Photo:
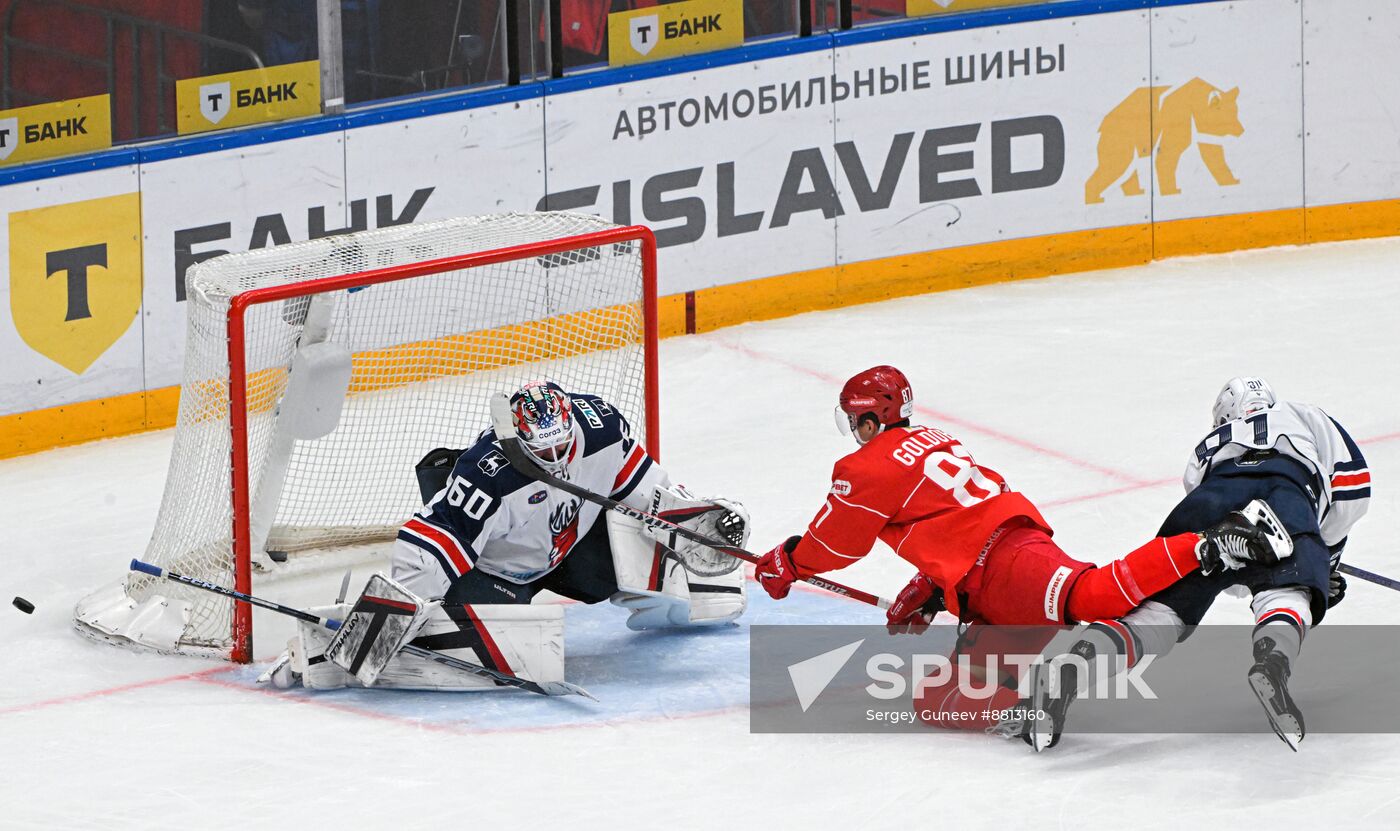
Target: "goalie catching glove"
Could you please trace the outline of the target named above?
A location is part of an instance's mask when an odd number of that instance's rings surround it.
[[[629,610],[628,627],[636,630],[725,624],[738,618],[746,607],[746,585],[740,559],[667,529],[647,525],[612,511],[606,518],[619,592],[611,598],[613,603]],[[742,504],[718,497],[696,498],[680,486],[654,489],[649,512],[678,526],[740,548],[747,542],[749,521]]]
[[[741,549],[748,540],[749,522],[747,512],[741,503],[721,497],[695,497],[681,485],[673,485],[668,488],[655,487],[650,506],[650,513],[671,523]],[[677,556],[688,571],[698,576],[716,576],[730,573],[739,567],[740,560],[703,543],[686,538],[666,528],[647,525],[646,532]]]

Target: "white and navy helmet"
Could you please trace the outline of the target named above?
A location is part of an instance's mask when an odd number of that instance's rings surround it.
[[[1243,376],[1231,379],[1222,389],[1217,397],[1212,411],[1214,426],[1218,427],[1273,406],[1277,399],[1271,387],[1264,378]]]
[[[575,443],[571,400],[558,384],[548,381],[532,381],[525,384],[511,396],[510,402],[515,430],[522,443],[547,469],[556,472],[562,469],[570,459]]]

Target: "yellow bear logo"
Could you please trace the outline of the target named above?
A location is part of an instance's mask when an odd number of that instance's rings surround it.
[[[1223,145],[1198,140],[1201,135],[1238,136],[1245,132],[1238,115],[1238,88],[1222,91],[1199,78],[1194,78],[1176,89],[1166,86],[1139,87],[1105,116],[1099,129],[1098,166],[1085,185],[1086,204],[1102,203],[1104,191],[1121,180],[1137,158],[1148,157],[1156,147],[1155,171],[1160,195],[1178,194],[1177,171],[1182,155],[1194,142],[1205,165],[1219,185],[1228,186],[1240,183],[1226,163]],[[1122,192],[1129,197],[1145,193],[1135,169],[1121,184]],[[1144,127],[1151,124],[1150,141]]]

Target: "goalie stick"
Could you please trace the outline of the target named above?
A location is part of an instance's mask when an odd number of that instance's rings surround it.
[[[663,529],[751,564],[756,564],[760,558],[747,550],[733,546],[721,540],[701,534],[615,500],[553,475],[543,469],[528,452],[521,448],[519,439],[516,435],[508,397],[498,393],[490,398],[491,417],[498,444],[508,461],[525,476],[641,522],[654,528]],[[885,609],[889,608],[890,602],[884,598],[816,576],[798,578],[824,590]]]
[[[481,677],[492,679],[500,684],[547,696],[578,695],[597,701],[586,689],[567,682],[536,682],[503,673],[412,644],[407,644],[402,647],[403,652]],[[201,580],[176,573],[155,565],[132,559],[130,566],[131,570],[162,578],[214,593],[311,623],[317,624],[334,631],[340,628],[341,622],[333,618],[326,618]]]

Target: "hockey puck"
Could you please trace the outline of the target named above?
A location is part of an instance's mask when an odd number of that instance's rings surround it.
[[[13,600],[12,603],[15,607],[26,614],[30,614],[34,611],[35,607],[32,603],[21,597],[16,596]]]

